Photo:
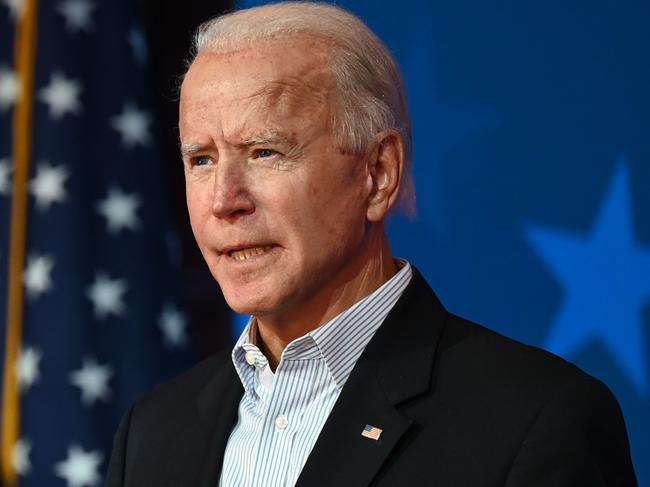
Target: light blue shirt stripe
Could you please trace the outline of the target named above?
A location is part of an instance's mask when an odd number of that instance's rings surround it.
[[[408,262],[399,261],[401,268],[397,274],[379,288],[328,322],[288,344],[274,373],[270,369],[267,359],[250,337],[254,324],[254,318],[250,320],[233,349],[232,360],[244,388],[244,394],[240,402],[238,420],[227,443],[220,481],[221,487],[285,487],[294,485],[343,387],[362,352],[410,282],[412,271]]]

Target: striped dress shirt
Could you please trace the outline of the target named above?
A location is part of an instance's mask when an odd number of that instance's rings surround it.
[[[397,261],[401,268],[397,274],[375,291],[325,324],[288,344],[274,373],[270,369],[268,360],[251,339],[254,328],[254,318],[250,321],[233,349],[232,360],[243,385],[244,393],[239,405],[238,420],[227,442],[220,482],[220,487],[285,487],[294,485],[344,385],[363,350],[395,304],[410,281],[412,274],[410,265],[403,261]]]

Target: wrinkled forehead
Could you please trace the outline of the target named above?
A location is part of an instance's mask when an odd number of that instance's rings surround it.
[[[181,104],[201,104],[209,100],[224,103],[237,103],[241,101],[255,99],[267,103],[294,103],[311,105],[329,102],[333,89],[333,81],[330,68],[330,52],[320,41],[302,37],[295,38],[260,41],[240,48],[223,51],[207,49],[198,54],[187,72],[181,90]]]
[[[327,51],[317,44],[302,40],[276,40],[261,42],[239,49],[224,51],[205,50],[198,55],[188,71],[181,89],[179,121],[181,143],[206,143],[215,137],[222,138],[232,144],[239,144],[259,134],[271,131],[282,132],[293,138],[307,140],[324,131],[331,131],[333,114],[333,85]]]

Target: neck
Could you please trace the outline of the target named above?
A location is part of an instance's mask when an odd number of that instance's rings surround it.
[[[257,326],[257,343],[266,356],[272,369],[276,368],[279,363],[282,352],[289,343],[330,320],[379,288],[397,272],[397,267],[391,254],[387,239],[382,228],[352,261],[333,278],[325,288],[320,290],[307,304],[299,309],[293,309],[280,315],[266,316],[256,316]]]

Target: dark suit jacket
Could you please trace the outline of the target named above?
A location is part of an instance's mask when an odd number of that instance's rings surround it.
[[[339,397],[298,480],[298,486],[465,486],[552,487],[575,486],[636,486],[624,422],[619,406],[606,386],[560,358],[506,338],[445,311],[422,277],[416,271],[412,282],[364,351]],[[217,487],[227,438],[236,421],[238,406],[243,390],[227,352],[213,356],[135,404],[125,416],[117,434],[107,482],[108,487],[188,486]],[[384,430],[377,442],[360,436],[366,423]]]

